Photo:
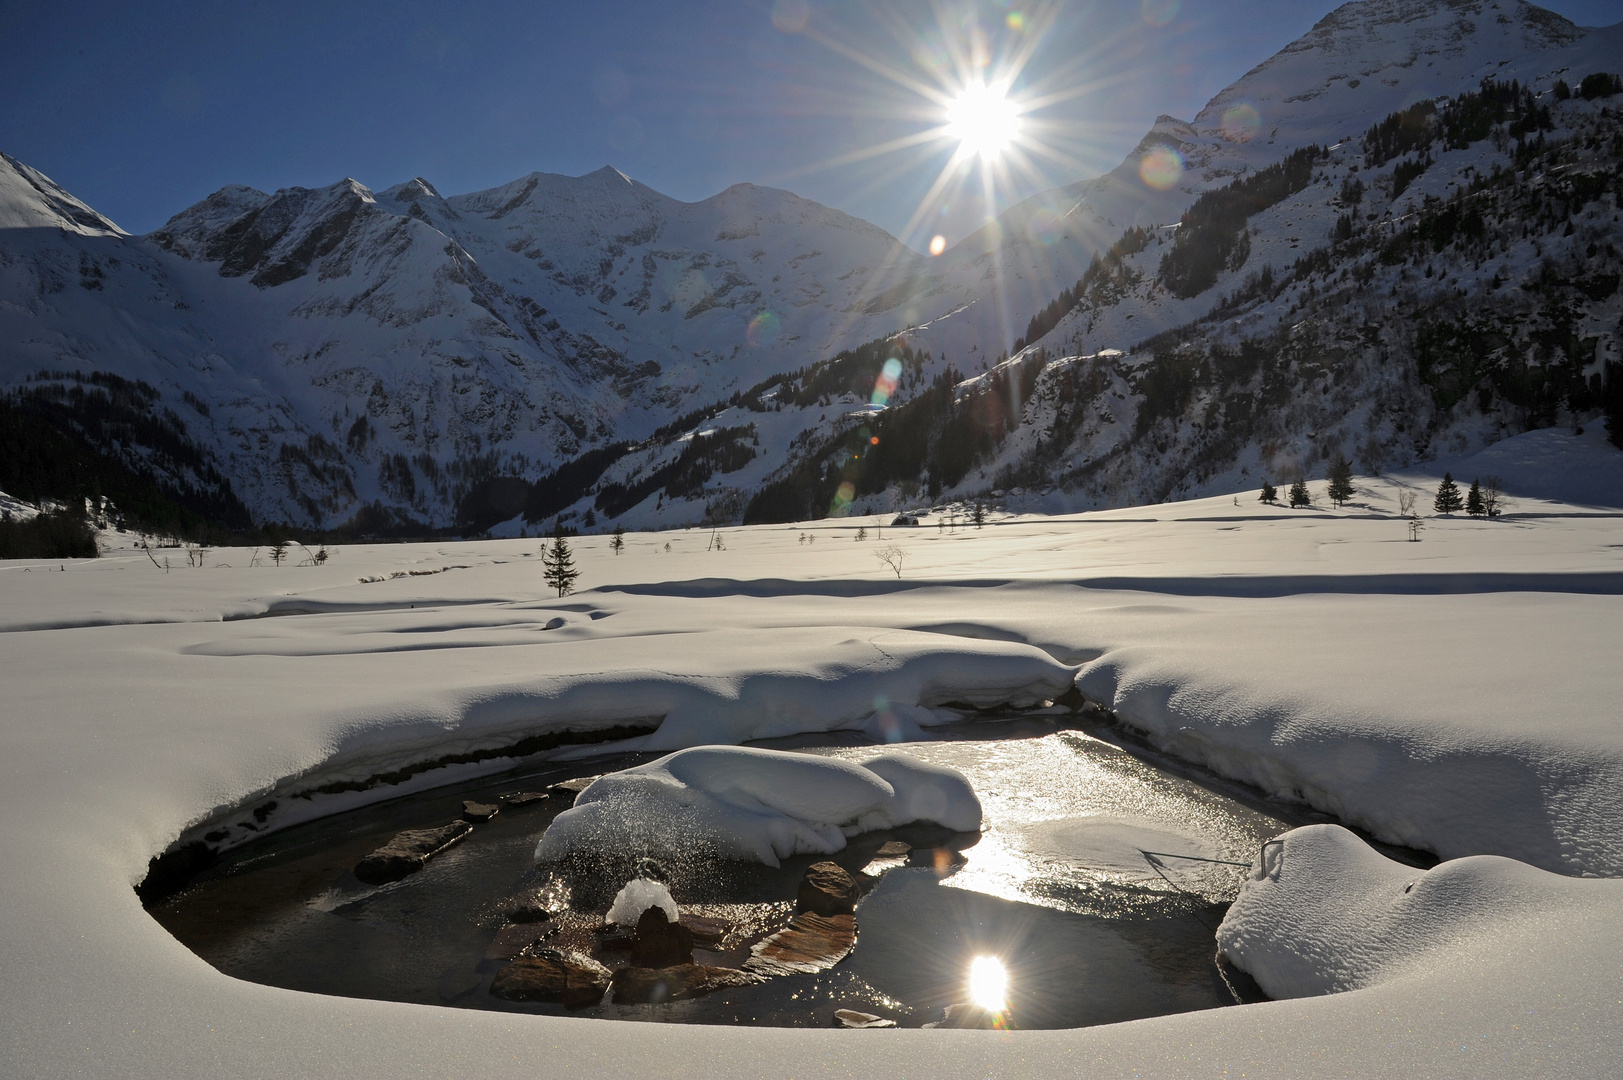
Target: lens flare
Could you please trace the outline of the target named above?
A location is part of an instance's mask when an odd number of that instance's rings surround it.
[[[1183,170],[1183,161],[1177,151],[1169,147],[1161,146],[1153,149],[1142,157],[1139,169],[1141,180],[1148,186],[1156,190],[1168,190],[1180,180]]]
[[[884,406],[897,388],[902,370],[902,363],[897,358],[889,358],[885,362],[877,378],[871,397],[871,404]],[[874,439],[875,444],[879,440]]]
[[[1016,11],[1008,14],[1005,19],[1005,23],[1012,30],[1019,32],[1023,32],[1025,28],[1026,19],[1023,13]]]
[[[974,83],[965,87],[947,108],[947,134],[960,140],[960,152],[965,158],[976,156],[989,160],[997,158],[1020,132],[1019,109],[1007,96],[1007,87]]]
[[[977,956],[971,963],[968,975],[967,988],[972,1003],[988,1012],[1001,1013],[1007,1009],[1006,997],[1008,981],[1007,971],[1001,961],[992,956]]]
[[[1063,216],[1050,209],[1038,209],[1027,222],[1027,232],[1030,239],[1045,246],[1053,245],[1063,233],[1064,220]]]
[[[1142,13],[1143,21],[1149,25],[1159,27],[1164,26],[1171,22],[1176,16],[1180,7],[1180,0],[1142,0]]]
[[[746,330],[746,341],[751,346],[758,346],[770,343],[777,338],[781,330],[781,320],[778,315],[770,310],[761,310],[750,322]]]
[[[934,256],[938,256],[942,254],[946,247],[946,240],[943,235],[937,234],[930,241],[928,250],[930,255]]]
[[[1225,109],[1221,119],[1221,129],[1224,137],[1233,142],[1247,142],[1256,135],[1260,125],[1260,116],[1256,108],[1247,103],[1241,103]]]
[[[847,481],[841,483],[838,488],[831,504],[829,516],[838,517],[847,514],[854,498],[855,492],[854,484]]]

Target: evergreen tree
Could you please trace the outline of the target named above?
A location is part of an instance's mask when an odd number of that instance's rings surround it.
[[[277,538],[269,551],[270,559],[279,567],[288,555],[288,543],[285,539]]]
[[[1351,463],[1338,451],[1329,466],[1327,475],[1328,481],[1328,497],[1339,507],[1345,504],[1354,494]]]
[[[977,529],[981,528],[985,525],[987,511],[984,503],[978,500],[972,508],[972,521]]]
[[[617,525],[612,535],[610,543],[611,550],[618,556],[623,551],[624,545],[624,535],[625,531],[623,525]]]
[[[1259,497],[1259,501],[1266,504],[1276,504],[1278,495],[1277,490],[1265,477],[1262,485]]]
[[[579,577],[579,571],[574,568],[571,551],[563,534],[561,526],[555,528],[551,544],[543,550],[543,576],[547,586],[557,588],[559,598],[572,591],[574,581]]]
[[[1465,506],[1466,512],[1472,516],[1482,516],[1486,513],[1486,509],[1479,481],[1474,479],[1466,497]]]
[[[1289,491],[1289,503],[1292,508],[1312,506],[1312,497],[1304,478],[1299,478],[1292,485]]]
[[[1446,472],[1434,500],[1434,511],[1439,514],[1447,514],[1457,512],[1464,508],[1464,501],[1453,478],[1450,473]]]

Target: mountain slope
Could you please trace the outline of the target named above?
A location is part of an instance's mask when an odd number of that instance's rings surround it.
[[[1503,0],[1362,0],[1344,6],[1215,97],[1191,122],[1163,116],[1111,174],[1031,198],[938,259],[919,256],[870,224],[780,191],[740,184],[700,203],[679,203],[609,168],[576,179],[536,173],[491,190],[446,198],[422,177],[377,193],[350,179],[321,189],[224,188],[146,237],[130,237],[36,172],[7,158],[0,174],[0,385],[77,401],[94,371],[144,387],[197,451],[188,466],[137,439],[99,447],[181,489],[240,499],[257,518],[317,527],[486,527],[511,518],[664,523],[814,515],[1020,486],[1052,489],[1056,506],[1141,501],[1315,469],[1337,450],[1375,468],[1554,422],[1581,424],[1605,409],[1616,340],[1614,227],[1615,98],[1553,100],[1555,83],[1615,68],[1623,29],[1583,30],[1537,7]]]

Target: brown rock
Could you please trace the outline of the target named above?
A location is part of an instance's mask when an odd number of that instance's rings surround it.
[[[682,965],[692,965],[694,936],[690,930],[679,922],[672,925],[662,907],[649,907],[639,918],[632,943],[630,962],[633,967],[659,969]]]
[[[875,854],[874,858],[896,858],[906,856],[912,848],[911,844],[902,840],[892,840],[884,843]]]
[[[680,1000],[695,997],[721,989],[757,984],[762,979],[748,972],[730,968],[714,967],[689,963],[661,968],[625,967],[614,972],[611,978],[615,1004],[638,1004]]]
[[[859,887],[851,875],[836,863],[825,861],[810,865],[799,887],[797,898],[797,909],[823,915],[852,914],[859,895]]]
[[[504,1000],[560,1003],[569,1008],[589,1007],[600,1002],[608,986],[608,978],[604,969],[591,967],[557,956],[520,957],[495,975],[490,987],[490,995]]]
[[[473,823],[482,823],[488,821],[500,812],[500,808],[497,804],[483,803],[471,800],[464,800],[463,805],[462,816],[464,820]]]
[[[472,826],[463,820],[436,828],[403,831],[364,858],[354,869],[355,876],[364,883],[376,885],[398,880],[421,869],[427,860],[459,841],[471,831]]]
[[[781,975],[799,973],[813,973],[832,967],[849,954],[854,947],[856,936],[855,916],[849,914],[822,916],[809,912],[801,912],[792,919],[789,926],[753,946],[752,955],[744,964],[746,970],[766,975]]]
[[[719,947],[733,928],[733,924],[724,919],[683,913],[680,918],[680,924],[690,932],[695,946],[712,949]]]
[[[967,862],[967,857],[961,852],[951,848],[936,847],[934,848],[914,848],[908,854],[907,865],[914,867],[925,867],[933,869],[938,876],[944,876]]]

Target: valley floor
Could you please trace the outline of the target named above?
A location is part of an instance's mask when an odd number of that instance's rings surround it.
[[[159,570],[138,550],[81,563],[0,563],[0,779],[0,1058],[8,1075],[195,1076],[714,1076],[1598,1076],[1623,1070],[1623,931],[1623,510],[1551,501],[1525,485],[1498,521],[1429,515],[1433,476],[1362,478],[1349,506],[1291,511],[1241,496],[1066,516],[995,515],[984,528],[878,527],[879,519],[632,535],[618,556],[603,536],[574,541],[580,592],[549,597],[533,539],[342,548],[324,565],[272,564],[243,550],[209,552],[205,567]],[[1423,874],[1388,861],[1333,825],[1298,830],[1267,852],[1218,937],[1279,1001],[1098,1028],[1052,1032],[858,1032],[627,1026],[305,995],[231,980],[203,964],[146,915],[132,887],[171,843],[219,828],[233,844],[257,830],[512,763],[500,757],[425,771],[394,787],[370,779],[455,751],[476,756],[547,730],[659,724],[623,748],[661,749],[849,727],[915,736],[959,707],[1056,698],[1074,680],[1085,696],[1171,752],[1451,861]],[[1416,543],[1396,507],[1400,491],[1418,490],[1425,526]],[[300,798],[338,780],[362,790]],[[900,550],[900,576],[876,555]]]

